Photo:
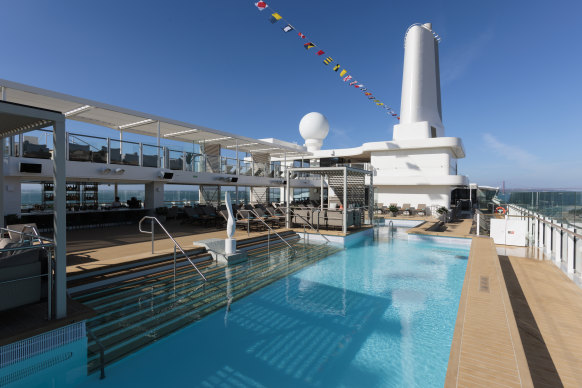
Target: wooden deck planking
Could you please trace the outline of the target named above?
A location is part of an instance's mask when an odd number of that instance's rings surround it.
[[[509,260],[517,277],[545,344],[561,380],[564,386],[582,387],[582,290],[551,262],[509,256]]]
[[[506,289],[493,242],[488,238],[474,238],[473,240],[463,287],[451,350],[445,383],[445,387],[476,386],[507,386],[512,387],[533,386],[528,371],[526,358],[519,337]],[[481,289],[481,277],[488,277],[488,290]]]

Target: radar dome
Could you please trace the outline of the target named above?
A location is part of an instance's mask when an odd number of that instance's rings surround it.
[[[320,150],[324,140],[329,132],[329,123],[327,119],[323,114],[316,112],[312,112],[305,115],[301,120],[299,124],[299,130],[301,135],[304,139],[308,151],[315,151]]]

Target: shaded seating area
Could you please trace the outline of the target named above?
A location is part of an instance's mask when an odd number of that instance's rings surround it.
[[[375,209],[374,202],[373,171],[345,166],[340,167],[312,167],[292,168],[286,169],[286,195],[285,202],[290,204],[286,222],[287,227],[297,226],[301,227],[308,226],[317,229],[337,229],[346,234],[349,228],[360,228],[367,218],[369,223],[373,219]],[[290,183],[293,176],[300,176],[320,183],[321,198],[317,201],[311,198],[302,204],[291,203],[290,195],[291,191]],[[328,196],[327,205],[324,201],[323,193],[326,186],[328,190]]]

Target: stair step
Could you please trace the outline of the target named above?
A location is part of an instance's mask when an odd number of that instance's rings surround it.
[[[343,249],[336,246],[321,244],[317,245],[294,241],[289,241],[296,253],[278,238],[276,243],[271,235],[269,247],[259,244],[266,243],[266,238],[253,238],[254,245],[260,245],[247,251],[249,261],[234,265],[228,266],[213,264],[204,265],[201,270],[208,280],[204,282],[192,266],[184,266],[176,269],[176,278],[172,269],[123,281],[107,287],[78,293],[73,298],[97,310],[97,315],[88,321],[87,325],[105,347],[106,364],[114,362],[155,341],[225,306],[229,300],[227,296],[227,283],[231,302],[239,299],[259,289]],[[88,368],[90,373],[99,368],[98,349],[94,341],[89,341],[88,358]],[[284,231],[286,237],[296,239],[296,232]],[[229,269],[227,278],[225,268]]]

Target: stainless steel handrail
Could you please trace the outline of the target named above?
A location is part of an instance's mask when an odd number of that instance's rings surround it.
[[[260,221],[272,232],[276,234],[288,247],[292,249],[295,254],[297,253],[295,248],[293,247],[284,239],[274,230],[253,210],[248,209],[244,209],[249,211]],[[268,242],[268,249],[270,252],[270,237],[269,235]]]
[[[152,234],[152,253],[154,253],[154,240],[155,242],[154,233],[154,228],[155,226],[154,221],[159,225],[168,237],[174,243],[174,247],[179,249],[185,257],[204,280],[207,281],[206,277],[202,274],[195,264],[185,252],[180,245],[170,234],[157,218],[152,216],[144,216],[140,221],[138,226],[140,233]],[[151,231],[147,231],[142,229],[142,222],[148,219],[151,220]],[[176,270],[176,254],[174,249],[174,275]]]
[[[302,216],[296,213],[295,212],[291,207],[281,207],[287,209],[293,213],[294,215],[299,217],[313,230],[322,237],[326,240],[326,244],[332,242],[326,237],[318,231],[320,230],[316,230],[310,222]]]
[[[105,350],[103,345],[100,340],[96,337],[92,331],[92,330],[87,327],[86,329],[87,331],[88,336],[95,342],[99,349],[100,357],[100,378],[101,380],[105,379],[105,356],[104,354]]]

